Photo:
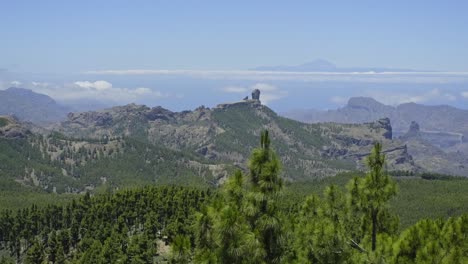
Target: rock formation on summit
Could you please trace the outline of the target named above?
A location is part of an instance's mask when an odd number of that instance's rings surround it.
[[[252,100],[260,100],[260,90],[256,89],[252,92]]]
[[[416,121],[412,121],[409,128],[408,134],[412,135],[416,135],[419,134],[420,130],[420,126],[419,125]]]
[[[400,137],[402,140],[406,140],[418,138],[421,138],[420,128],[419,124],[415,121],[412,121],[410,125],[409,130],[405,134]]]

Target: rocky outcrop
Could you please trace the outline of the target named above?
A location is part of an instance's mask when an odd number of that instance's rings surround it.
[[[254,108],[261,107],[261,105],[259,101],[257,100],[245,100],[247,101],[243,101],[232,103],[219,104],[215,107],[218,109],[228,109],[238,107],[248,106]]]
[[[405,134],[401,136],[401,139],[405,140],[417,138],[421,138],[420,127],[418,123],[414,121],[412,121],[410,125],[409,130]]]
[[[374,141],[369,139],[356,138],[351,136],[342,135],[338,135],[334,138],[341,141],[342,141],[345,146],[358,146],[362,147],[363,146],[367,146],[373,144]]]
[[[258,100],[259,102],[260,98],[260,90],[256,89],[252,92],[252,100]]]
[[[136,118],[145,121],[153,121],[160,120],[169,121],[175,119],[175,113],[160,106],[150,108],[146,106],[133,104],[128,104],[128,105],[116,107],[100,111],[96,111],[80,113],[69,113],[67,117],[69,119],[64,123],[72,123],[84,126],[109,127],[119,120],[124,119],[131,119]]]
[[[335,147],[329,147],[325,146],[324,148],[323,146],[321,153],[322,157],[329,158],[337,158],[344,157],[348,154],[348,150],[346,149],[339,148]]]
[[[112,119],[113,121],[112,115],[106,112],[86,112],[78,114],[70,113],[67,115],[69,122],[71,122],[78,123],[82,125],[88,125],[86,126],[92,125],[100,127],[111,126],[112,124]]]
[[[196,150],[197,153],[203,156],[208,159],[213,160],[214,160],[217,158],[217,154],[215,148],[217,147],[213,144],[208,144],[210,145],[204,146]]]
[[[387,139],[392,139],[392,128],[391,123],[389,118],[383,118],[371,123],[368,123],[372,129],[374,129],[378,130],[383,129],[383,137]]]
[[[144,115],[148,120],[153,121],[160,119],[158,120],[164,120],[168,121],[174,118],[174,113],[166,109],[161,107],[162,106],[157,106],[148,111],[146,111],[145,110]]]
[[[27,137],[27,135],[31,134],[31,132],[14,118],[9,116],[0,116],[0,121],[2,124],[2,126],[0,126],[0,138],[9,138],[7,139],[23,138]]]

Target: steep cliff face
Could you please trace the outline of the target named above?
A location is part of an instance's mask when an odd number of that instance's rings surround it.
[[[461,152],[450,152],[444,151],[439,147],[444,145],[448,146],[460,143],[461,141],[460,135],[427,131],[421,131],[418,123],[414,121],[410,124],[408,131],[403,135],[398,138],[407,146],[408,152],[413,158],[415,162],[422,168],[427,171],[447,174],[460,175],[468,175],[468,158],[464,157]],[[435,146],[433,142],[439,142],[441,146]]]
[[[358,169],[365,169],[365,159],[370,153],[372,147],[375,142],[381,142],[384,147],[383,151],[386,155],[387,161],[386,165],[388,170],[421,171],[421,167],[414,162],[413,158],[409,153],[406,145],[401,140],[392,140],[392,129],[389,118],[384,118],[376,121],[360,125],[354,124],[345,124],[323,123],[322,126],[331,125],[335,126],[335,129],[330,129],[329,134],[335,139],[333,145],[325,147],[324,154],[338,159],[353,160]],[[337,131],[336,127],[341,127]]]
[[[400,139],[404,140],[417,139],[422,139],[422,137],[419,124],[417,122],[413,121],[412,121],[407,132],[400,137]]]

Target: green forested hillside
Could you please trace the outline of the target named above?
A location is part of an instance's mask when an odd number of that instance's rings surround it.
[[[468,180],[464,178],[455,178],[451,178],[440,180],[429,180],[418,177],[399,177],[395,178],[398,187],[398,191],[394,199],[390,203],[390,208],[399,215],[401,227],[405,228],[416,223],[419,219],[426,218],[435,219],[461,215],[468,212]],[[354,176],[363,174],[355,173],[337,174],[337,176],[309,182],[297,182],[291,183],[285,186],[285,194],[292,203],[299,203],[305,196],[313,194],[322,195],[326,187],[333,184],[338,186],[344,189],[346,185]]]
[[[88,194],[63,205],[35,206],[17,211],[7,210],[0,214],[0,252],[3,256],[2,262],[41,263],[45,261],[56,263],[284,263],[466,263],[468,259],[468,217],[463,195],[467,185],[464,179],[427,180],[412,176],[399,177],[394,180],[383,170],[384,158],[377,146],[368,160],[369,171],[365,174],[347,174],[304,184],[285,184],[281,176],[281,163],[270,145],[268,134],[262,134],[261,146],[252,151],[248,175],[238,171],[227,180],[220,189],[185,187],[146,187],[92,196]],[[450,191],[454,195],[444,197]],[[459,199],[450,201],[458,195]]]
[[[428,263],[436,259],[441,263],[463,263],[467,258],[465,233],[467,229],[468,179],[420,172],[404,148],[387,138],[389,130],[387,120],[364,125],[307,125],[280,117],[264,106],[245,102],[218,107],[212,110],[202,108],[192,112],[175,113],[135,106],[120,108],[114,112],[84,114],[64,126],[63,133],[32,134],[17,124],[6,124],[18,130],[0,138],[0,209],[4,209],[0,215],[0,255],[4,262],[37,263],[47,262],[60,263],[293,263]],[[87,119],[95,124],[80,127]],[[375,140],[383,142],[370,151]],[[399,167],[391,166],[393,161],[404,165]],[[438,244],[430,244],[438,236]],[[259,136],[262,144],[256,148]]]
[[[123,136],[156,145],[187,153],[195,154],[212,162],[237,165],[245,170],[249,152],[256,146],[256,139],[262,130],[268,129],[276,143],[277,151],[280,155],[285,167],[283,176],[291,180],[309,180],[334,175],[342,171],[359,169],[362,165],[361,157],[366,156],[375,140],[384,142],[388,157],[388,168],[403,170],[416,170],[420,169],[407,154],[404,145],[400,142],[391,140],[391,130],[390,121],[385,119],[366,124],[357,125],[317,124],[305,124],[278,116],[274,111],[254,99],[230,104],[221,104],[214,108],[200,107],[192,111],[173,112],[159,107],[150,108],[146,106],[132,104],[99,111],[74,114],[70,115],[68,120],[57,125],[54,129],[68,136],[98,139],[105,137],[113,138]]]
[[[86,195],[64,206],[53,205],[40,208],[34,206],[14,212],[9,210],[3,211],[0,217],[0,248],[4,253],[9,252],[7,259],[28,263],[41,263],[46,260],[55,263],[62,263],[66,260],[81,263],[115,263],[120,260],[130,263],[152,263],[154,257],[160,254],[165,245],[171,242],[177,234],[189,234],[194,213],[209,196],[211,191],[187,187],[146,187],[142,189],[123,191],[113,194],[101,195],[94,197]]]
[[[12,139],[0,138],[0,178],[13,186],[15,182],[46,192],[67,193],[78,193],[88,190],[137,186],[153,183],[166,184],[207,185],[215,182],[214,171],[217,177],[232,170],[229,165],[206,164],[206,160],[193,154],[171,150],[163,146],[148,144],[133,138],[117,138],[98,140],[69,138],[55,133],[48,136],[32,135],[26,138]]]

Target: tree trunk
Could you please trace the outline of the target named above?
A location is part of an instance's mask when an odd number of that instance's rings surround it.
[[[372,216],[372,251],[375,251],[376,247],[376,243],[377,229],[377,210],[373,209],[372,210],[371,212]]]

